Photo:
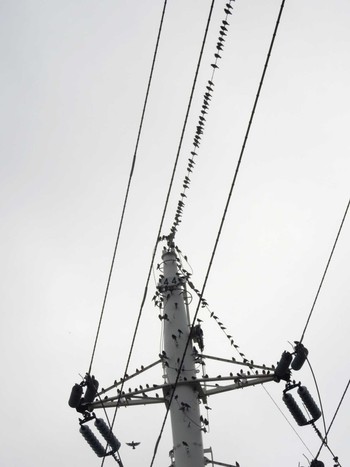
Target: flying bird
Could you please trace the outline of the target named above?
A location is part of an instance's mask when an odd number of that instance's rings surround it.
[[[136,447],[137,446],[141,443],[139,442],[135,442],[133,441],[129,443],[126,443],[127,445],[132,447],[132,449],[135,449]]]

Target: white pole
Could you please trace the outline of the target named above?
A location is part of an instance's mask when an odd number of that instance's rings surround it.
[[[170,409],[173,439],[174,445],[173,449],[176,467],[204,467],[204,456],[198,394],[196,379],[196,373],[192,342],[190,339],[183,362],[174,396]],[[169,383],[174,385],[190,333],[190,323],[185,309],[184,298],[184,284],[178,272],[176,253],[172,247],[163,251],[164,276],[160,281],[159,288],[162,293],[164,301],[164,360],[166,367],[166,375]]]

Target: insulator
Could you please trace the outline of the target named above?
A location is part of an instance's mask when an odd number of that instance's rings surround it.
[[[308,355],[308,351],[303,345],[303,344],[298,342],[295,346],[295,355],[291,365],[292,369],[296,371],[300,370],[306,360],[306,359]]]
[[[71,392],[70,397],[68,402],[69,406],[73,408],[77,408],[80,402],[82,397],[83,389],[79,384],[75,384],[72,389]]]
[[[82,425],[79,430],[82,435],[93,450],[96,453],[98,457],[104,457],[105,455],[105,449],[99,441],[91,430],[87,425]]]
[[[286,392],[283,396],[283,400],[289,410],[299,426],[303,426],[307,424],[308,423],[306,418],[294,399],[292,395]]]
[[[96,380],[94,376],[87,375],[86,382],[87,387],[86,390],[84,397],[86,403],[92,403],[94,400],[96,396],[99,385],[98,381]]]
[[[289,366],[292,360],[292,355],[289,351],[284,351],[282,354],[280,361],[279,361],[275,370],[275,374],[278,378],[282,379],[286,377],[288,375],[289,377],[288,372]]]
[[[320,418],[321,414],[321,412],[316,403],[305,386],[302,386],[298,388],[298,393],[300,397],[304,403],[312,418],[314,422],[315,421]]]
[[[119,441],[112,432],[108,425],[107,425],[103,419],[100,418],[95,420],[95,425],[101,434],[105,439],[111,448],[112,451],[115,452],[119,450],[121,446],[121,444]]]
[[[316,460],[312,460],[310,464],[310,467],[324,467],[324,463],[322,461]]]

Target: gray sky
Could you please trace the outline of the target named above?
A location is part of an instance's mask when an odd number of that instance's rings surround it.
[[[1,0],[0,5],[1,102],[1,275],[2,319],[0,344],[3,378],[1,390],[2,442],[0,464],[7,467],[100,466],[99,460],[78,433],[78,416],[67,404],[71,386],[87,371],[91,354],[138,129],[163,1],[77,0]],[[248,357],[265,364],[276,363],[289,343],[300,338],[349,197],[350,4],[344,0],[287,0],[261,97],[205,295],[207,300]],[[121,241],[93,369],[103,387],[122,376],[142,296],[189,96],[210,2],[206,0],[169,1]],[[274,0],[236,0],[203,138],[177,241],[193,268],[193,282],[201,288],[229,189],[280,4]],[[204,438],[205,447],[211,446],[217,461],[231,463],[239,461],[242,467],[308,465],[303,454],[312,457],[261,387],[211,397],[210,432]],[[349,377],[350,222],[347,218],[305,338],[320,389],[327,423],[331,420]],[[121,453],[125,466],[149,466],[165,407],[119,410],[115,433],[122,443]],[[206,82],[209,76],[225,2],[217,0],[163,233],[168,234],[180,192]],[[131,363],[131,369],[156,361],[161,345],[160,323],[151,301],[155,288],[153,277]],[[344,466],[350,464],[350,397],[348,393],[329,436],[329,445]],[[207,354],[231,358],[231,346],[204,309],[202,316]],[[281,403],[283,384],[270,383],[267,388],[313,454],[320,443],[311,427],[298,428]],[[155,467],[170,465],[171,434],[168,426],[160,445]],[[317,397],[310,372],[306,366],[294,375]],[[161,373],[153,372],[139,382],[161,382]],[[218,363],[207,368],[213,376],[225,371]],[[328,467],[334,464],[326,449],[320,457]],[[142,441],[136,451],[123,444],[131,440]]]

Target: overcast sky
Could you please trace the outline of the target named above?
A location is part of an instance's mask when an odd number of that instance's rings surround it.
[[[100,461],[79,434],[78,414],[67,405],[70,389],[88,369],[134,149],[163,4],[163,0],[47,0],[0,0],[1,108],[1,291],[2,303],[0,348],[2,365],[1,404],[2,433],[0,463],[4,467],[100,466]],[[207,301],[246,355],[257,363],[276,364],[282,352],[301,336],[349,198],[350,36],[350,3],[345,0],[287,0],[265,82],[205,294]],[[117,258],[92,371],[105,387],[123,375],[179,141],[210,4],[208,0],[169,0]],[[277,0],[236,0],[225,47],[215,78],[215,89],[177,240],[178,247],[188,256],[196,288],[201,288],[230,186],[280,5]],[[210,433],[204,436],[205,447],[212,447],[215,460],[247,467],[305,467],[321,443],[311,427],[298,428],[281,401],[283,384],[269,383],[266,387],[307,446],[302,443],[261,386],[210,397]],[[350,222],[347,217],[304,340],[319,386],[328,425],[349,379]],[[149,466],[165,411],[164,406],[120,409],[114,432],[123,444],[120,451],[125,467]],[[207,79],[209,78],[225,1],[217,0],[162,234],[168,234],[179,197]],[[151,299],[156,288],[153,275],[131,361],[131,369],[154,362],[161,348],[161,325]],[[330,433],[329,445],[344,467],[350,464],[350,396],[348,392]],[[232,347],[206,309],[201,312],[207,354],[231,358]],[[167,425],[154,466],[170,465],[171,433]],[[293,376],[307,386],[316,400],[316,389],[307,366]],[[161,369],[139,378],[137,384],[162,382]],[[214,376],[229,371],[218,363],[208,365],[208,373]],[[331,455],[324,448],[320,457],[327,467],[333,466]],[[142,442],[135,451],[124,444],[133,440]],[[104,465],[117,465],[111,458]]]

